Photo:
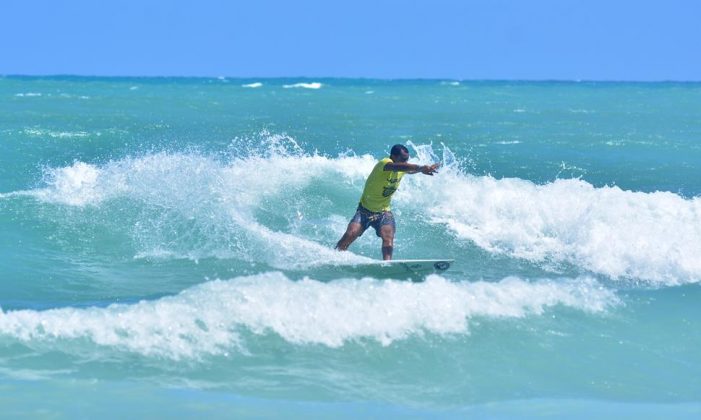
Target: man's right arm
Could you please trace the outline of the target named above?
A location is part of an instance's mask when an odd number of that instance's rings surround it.
[[[411,174],[419,173],[423,173],[427,175],[432,175],[437,172],[437,168],[441,165],[438,163],[431,165],[420,165],[404,162],[388,162],[383,168],[384,171],[398,171],[405,172]]]

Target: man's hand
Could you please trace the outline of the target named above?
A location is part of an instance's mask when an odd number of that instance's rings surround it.
[[[433,176],[435,172],[437,174],[437,170],[440,165],[440,163],[435,163],[432,165],[425,165],[420,168],[420,172],[423,174]]]

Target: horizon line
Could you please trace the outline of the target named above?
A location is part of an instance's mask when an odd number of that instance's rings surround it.
[[[442,77],[379,77],[357,76],[230,76],[222,75],[214,76],[192,75],[105,75],[62,73],[52,74],[31,74],[3,73],[0,78],[103,78],[126,79],[190,79],[243,80],[308,79],[362,80],[385,81],[439,81],[462,82],[538,82],[545,83],[549,82],[570,83],[701,83],[701,79],[695,80],[653,79],[576,79],[554,78],[536,78],[532,79],[524,78],[464,78]]]

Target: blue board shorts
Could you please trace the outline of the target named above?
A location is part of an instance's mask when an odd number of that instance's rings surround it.
[[[380,230],[383,226],[388,225],[392,226],[393,230],[396,230],[395,220],[392,211],[377,212],[373,212],[365,208],[359,204],[355,214],[351,220],[351,223],[359,223],[361,227],[360,237],[371,225],[375,229],[377,237],[381,237]]]

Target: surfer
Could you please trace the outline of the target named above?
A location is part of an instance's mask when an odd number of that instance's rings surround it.
[[[377,236],[382,238],[382,252],[383,260],[392,260],[393,242],[396,227],[393,214],[390,210],[390,203],[392,195],[397,189],[404,174],[413,174],[420,173],[432,176],[441,164],[436,163],[432,165],[420,165],[409,163],[409,151],[405,146],[398,144],[392,147],[389,157],[380,160],[374,167],[366,182],[360,201],[355,214],[349,223],[346,231],[337,244],[335,248],[342,251],[347,250],[351,243],[364,233],[367,228],[371,226],[375,229]]]

